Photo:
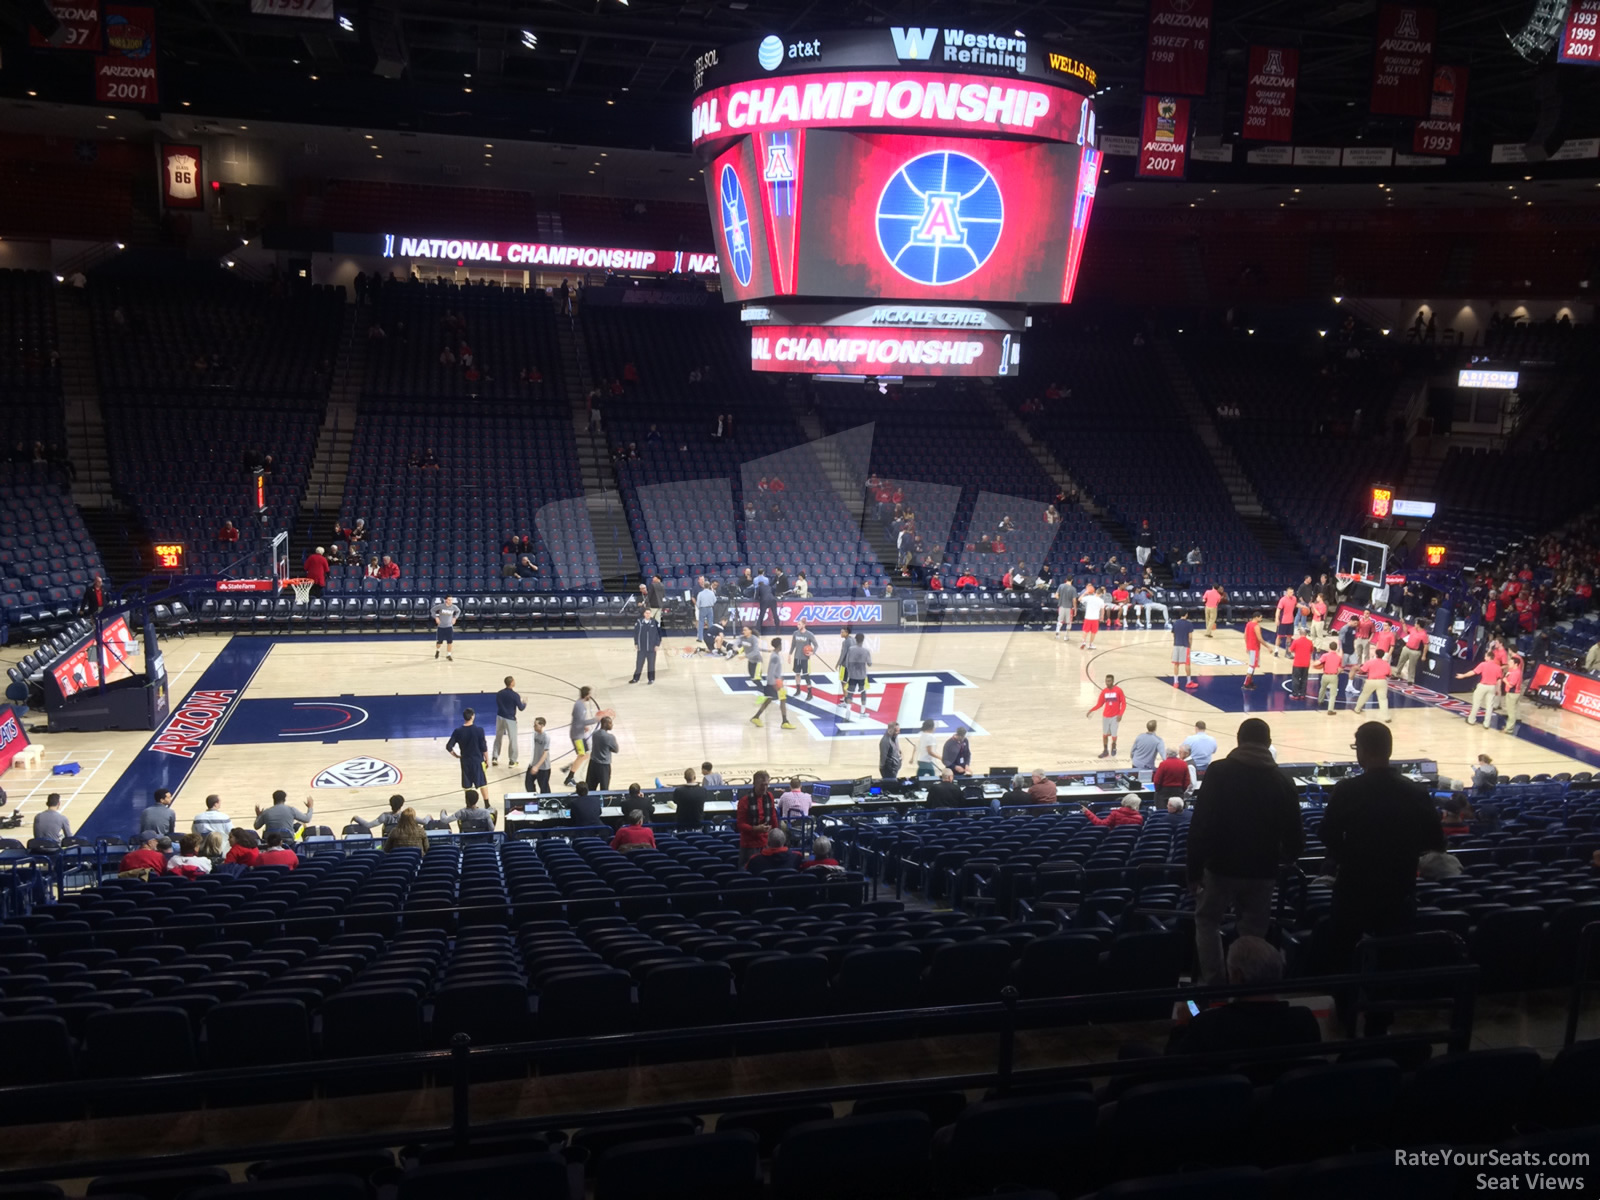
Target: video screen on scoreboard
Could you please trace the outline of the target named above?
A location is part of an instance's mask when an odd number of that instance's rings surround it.
[[[812,129],[746,137],[715,160],[707,182],[717,219],[724,291],[736,299],[781,295],[879,299],[1060,303],[1070,301],[1098,178],[1099,153],[1077,144]],[[751,248],[741,259],[741,237]]]

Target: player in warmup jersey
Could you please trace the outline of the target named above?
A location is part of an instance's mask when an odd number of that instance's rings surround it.
[[[453,596],[446,596],[443,601],[437,602],[432,606],[431,613],[436,625],[436,641],[435,658],[438,659],[441,648],[448,646],[446,657],[448,661],[453,661],[453,626],[460,617],[462,611]]]
[[[1084,615],[1082,631],[1083,640],[1080,644],[1080,649],[1093,649],[1101,618],[1106,602],[1100,592],[1092,585],[1086,585],[1082,600]]]
[[[1112,592],[1110,609],[1113,615],[1115,627],[1122,628],[1126,626],[1131,597],[1125,586],[1119,584]]]
[[[566,775],[564,785],[571,788],[576,781],[577,773],[584,765],[590,753],[589,735],[604,714],[591,694],[592,689],[586,685],[579,688],[579,697],[573,706],[569,730],[575,753],[575,758]]]
[[[1055,637],[1060,638],[1064,630],[1070,633],[1078,596],[1073,580],[1069,577],[1062,582],[1057,589],[1058,612]]]
[[[1317,660],[1322,672],[1317,699],[1318,705],[1325,704],[1327,715],[1334,715],[1338,697],[1338,682],[1340,671],[1344,663],[1343,656],[1336,641],[1329,641],[1325,651]]]
[[[867,689],[872,657],[870,650],[864,646],[865,636],[861,633],[855,633],[853,641],[842,655],[845,680],[841,703],[846,709],[847,715],[853,716],[855,711],[852,696],[859,694],[861,703],[861,712],[864,717],[867,711]]]
[[[1086,715],[1090,717],[1097,711],[1102,711],[1102,752],[1097,756],[1101,758],[1116,757],[1117,736],[1120,720],[1126,710],[1126,696],[1122,689],[1116,685],[1114,676],[1109,674],[1105,678],[1105,687],[1100,691],[1098,699]]]
[[[812,661],[818,647],[817,637],[810,632],[804,620],[798,620],[791,638],[790,649],[797,698],[813,699],[813,682],[811,672]]]
[[[1173,667],[1173,682],[1175,687],[1179,686],[1180,669],[1188,678],[1185,688],[1192,690],[1199,688],[1192,675],[1191,654],[1191,641],[1196,626],[1188,619],[1185,611],[1180,610],[1171,622],[1173,641],[1171,656]]]
[[[1244,637],[1247,671],[1242,687],[1248,689],[1255,689],[1254,675],[1259,668],[1262,642],[1260,633],[1262,614],[1258,612],[1251,615],[1244,628]]]
[[[1292,637],[1298,604],[1293,588],[1286,587],[1276,606],[1276,630],[1274,650],[1274,658],[1285,653]]]
[[[463,723],[453,731],[445,747],[446,751],[460,760],[462,789],[469,792],[474,790],[487,801],[485,769],[489,758],[489,748],[485,732],[475,724],[475,710],[466,707],[463,711]]]
[[[768,657],[762,687],[763,698],[755,713],[750,719],[753,725],[762,726],[761,716],[774,699],[778,701],[780,708],[781,728],[786,729],[796,728],[788,720],[782,654],[782,637],[776,637],[771,640],[771,651]]]
[[[1292,698],[1304,700],[1306,696],[1309,671],[1315,649],[1315,645],[1307,633],[1301,632],[1293,640],[1290,647],[1292,659],[1291,694]]]

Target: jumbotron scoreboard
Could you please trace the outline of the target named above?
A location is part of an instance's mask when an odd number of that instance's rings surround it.
[[[696,60],[692,138],[703,162],[724,295],[744,303],[755,370],[858,375],[1007,375],[1017,370],[1026,305],[1071,302],[1100,172],[1093,104],[1096,70],[1066,53],[1042,51],[1019,33],[971,28],[895,27],[761,39],[709,52]]]

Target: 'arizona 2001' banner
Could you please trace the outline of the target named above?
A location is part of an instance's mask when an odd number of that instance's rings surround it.
[[[1204,95],[1207,90],[1207,76],[1212,27],[1212,0],[1151,0],[1147,36],[1147,47],[1144,89],[1150,93],[1189,95]]]
[[[1600,23],[1600,0],[1571,0],[1559,45],[1558,60],[1567,63],[1600,64]]]
[[[1291,142],[1297,84],[1299,51],[1292,48],[1251,46],[1249,52],[1247,89],[1241,136],[1247,139],[1278,142]]]
[[[1413,152],[1420,155],[1456,156],[1461,153],[1463,141],[1463,127],[1468,71],[1467,67],[1440,64],[1435,69],[1428,116],[1414,125]]]
[[[1432,84],[1436,23],[1436,11],[1430,8],[1385,4],[1379,9],[1374,74],[1370,105],[1371,113],[1422,117],[1427,115]]]
[[[104,11],[104,37],[105,53],[95,59],[96,98],[101,101],[146,105],[159,103],[157,80],[155,28],[155,12],[154,8],[107,5]]]
[[[1182,179],[1185,175],[1191,101],[1182,98],[1151,95],[1144,99],[1137,175],[1148,178]]]

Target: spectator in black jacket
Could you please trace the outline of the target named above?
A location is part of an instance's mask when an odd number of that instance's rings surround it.
[[[1354,742],[1363,774],[1340,781],[1330,796],[1319,832],[1329,861],[1337,870],[1327,942],[1326,966],[1337,973],[1352,970],[1355,946],[1363,935],[1385,935],[1403,931],[1414,915],[1417,860],[1422,853],[1445,850],[1444,833],[1427,791],[1420,785],[1406,780],[1390,764],[1392,733],[1384,722],[1367,722],[1357,729]]]
[[[947,766],[940,771],[939,780],[928,788],[926,802],[927,808],[960,808],[967,805],[966,798],[960,786],[954,782],[954,774]]]
[[[1255,995],[1203,1011],[1172,1031],[1167,1047],[1167,1054],[1198,1054],[1224,1052],[1247,1052],[1279,1046],[1320,1043],[1322,1030],[1312,1010],[1268,995]],[[1230,985],[1245,986],[1272,984],[1283,978],[1283,954],[1262,938],[1241,935],[1233,943],[1227,954],[1227,980]]]
[[[574,794],[569,803],[572,825],[577,827],[596,826],[601,824],[602,797],[598,795],[591,795],[587,782],[580,781],[575,784]]]
[[[1221,987],[1225,981],[1220,925],[1229,908],[1234,908],[1239,934],[1263,938],[1268,928],[1279,865],[1296,859],[1305,845],[1298,800],[1292,784],[1278,769],[1270,753],[1271,728],[1259,718],[1249,718],[1238,728],[1238,745],[1227,757],[1211,762],[1199,790],[1187,846],[1188,885],[1197,892],[1195,919],[1196,944],[1202,984]]]
[[[696,773],[692,767],[684,771],[684,783],[675,788],[673,794],[676,828],[680,830],[700,830],[702,823],[705,805],[711,798],[709,791],[696,782]]]

